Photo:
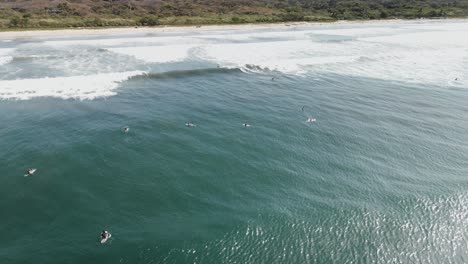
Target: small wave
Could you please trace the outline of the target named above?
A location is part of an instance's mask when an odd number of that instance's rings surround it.
[[[171,79],[187,77],[194,76],[198,76],[207,74],[228,73],[233,72],[237,72],[240,70],[236,68],[235,69],[219,68],[202,68],[204,69],[184,70],[179,70],[171,71],[156,73],[150,73],[136,76],[133,78],[138,79],[142,78],[143,79],[147,78],[152,79]]]
[[[120,82],[127,80],[134,76],[144,74],[144,72],[139,71],[108,73],[82,76],[31,79],[9,80],[0,81],[0,99],[27,100],[39,97],[54,97],[64,99],[68,99],[91,100],[96,98],[112,96],[116,94],[115,90],[118,86]]]

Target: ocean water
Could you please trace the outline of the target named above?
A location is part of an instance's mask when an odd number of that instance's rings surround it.
[[[199,30],[97,37],[0,39],[0,263],[333,263],[468,263],[468,25],[466,21],[448,20],[364,24],[291,26],[257,30]],[[113,234],[108,243],[100,245],[99,236],[103,228]],[[26,168],[38,168],[34,176],[24,177]],[[131,127],[128,135],[121,132],[124,126]],[[317,118],[315,123],[305,123],[308,117]],[[197,127],[185,127],[186,122],[193,122]]]

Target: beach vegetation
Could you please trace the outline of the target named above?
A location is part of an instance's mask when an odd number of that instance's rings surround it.
[[[166,0],[140,0],[136,1],[120,0],[72,0],[52,1],[11,0],[0,3],[0,29],[49,28],[113,27],[130,26],[187,25],[216,24],[265,23],[303,21],[367,20],[403,18],[407,19],[430,18],[455,18],[468,17],[468,0],[420,0],[416,1],[398,0],[296,0],[292,1],[272,0],[196,0],[188,1]]]

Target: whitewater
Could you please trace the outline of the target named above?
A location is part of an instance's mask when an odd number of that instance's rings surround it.
[[[140,35],[126,35],[101,38],[80,36],[55,39],[38,38],[0,43],[0,99],[26,100],[41,97],[72,98],[82,100],[111,96],[118,93],[119,84],[137,75],[183,70],[216,68],[239,69],[245,72],[278,72],[294,76],[312,76],[316,78],[329,73],[338,73],[342,75],[371,78],[395,82],[436,85],[442,87],[464,87],[468,85],[466,69],[468,65],[468,39],[465,34],[468,29],[468,23],[457,21],[431,21],[427,22],[406,22],[341,25],[304,25],[286,28],[281,27],[258,31],[252,30],[210,30],[193,32],[189,31]]]

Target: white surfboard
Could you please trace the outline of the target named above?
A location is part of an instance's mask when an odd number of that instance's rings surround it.
[[[107,234],[109,234],[106,238],[102,239],[101,240],[101,244],[103,244],[107,242],[109,238],[111,238],[112,235],[109,233]]]
[[[24,177],[30,176],[30,175],[34,174],[37,169],[35,168],[30,170],[32,171],[31,172],[24,175]]]

